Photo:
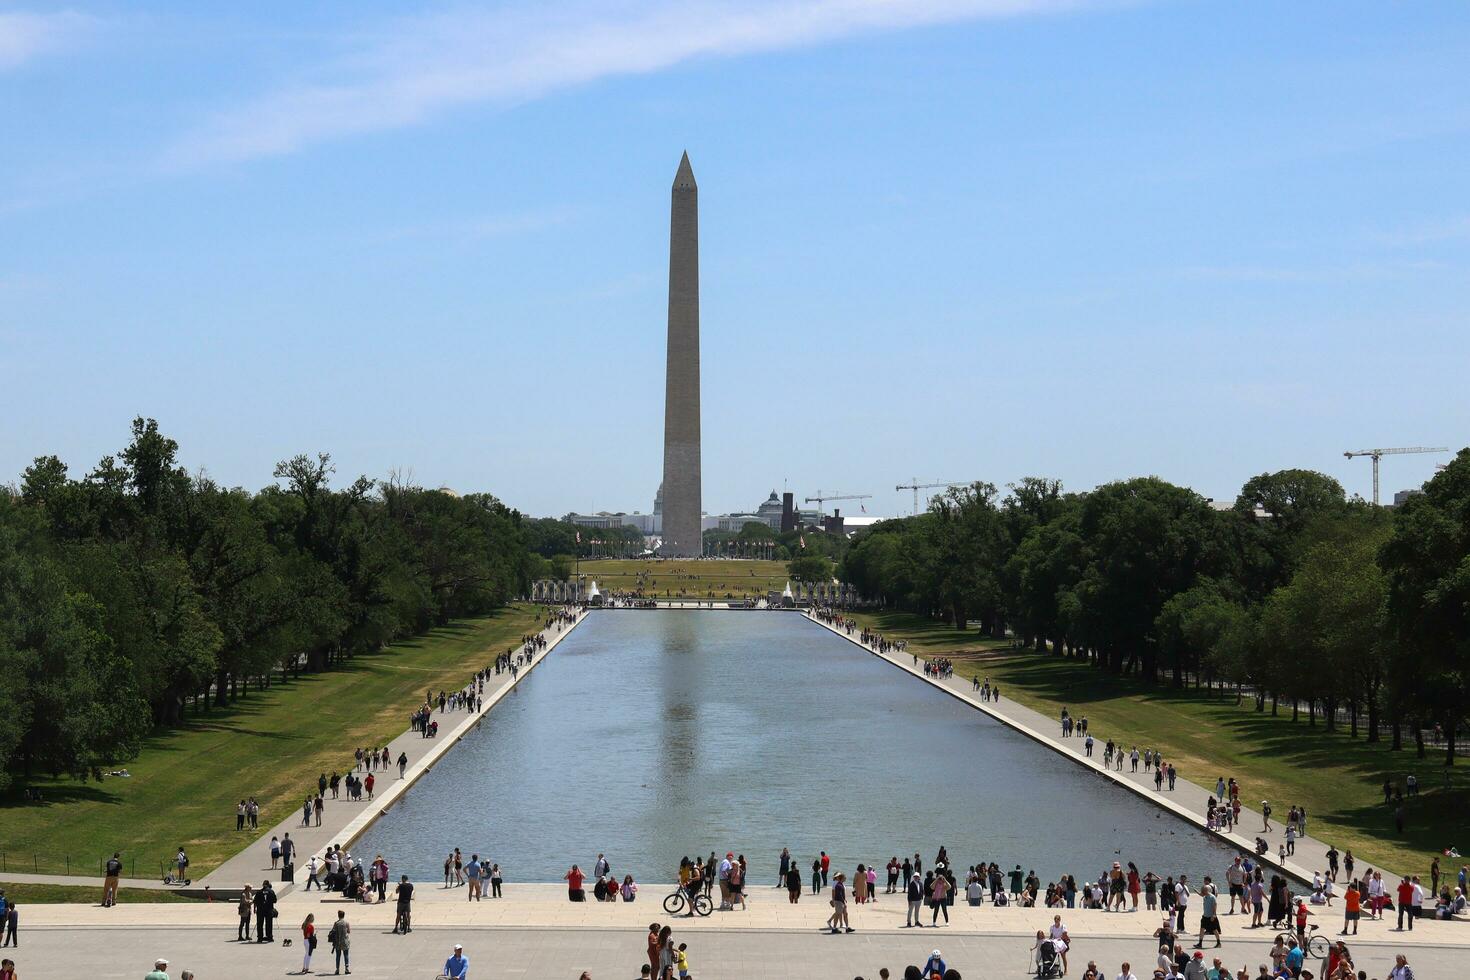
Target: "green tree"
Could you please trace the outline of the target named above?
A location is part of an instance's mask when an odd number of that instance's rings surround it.
[[[1395,513],[1393,530],[1378,558],[1388,580],[1387,621],[1394,643],[1391,671],[1395,705],[1423,718],[1439,724],[1446,736],[1446,765],[1454,765],[1457,730],[1465,721],[1470,700],[1470,449],[1462,449],[1451,463],[1424,486],[1423,493],[1411,496]]]
[[[818,555],[799,556],[787,564],[788,573],[794,581],[816,584],[830,582],[832,578],[833,566],[832,562],[824,556]]]

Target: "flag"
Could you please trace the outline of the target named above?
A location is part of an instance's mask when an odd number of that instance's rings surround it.
[[[860,500],[860,508],[861,512],[865,514],[866,512],[865,506]]]
[[[581,544],[580,531],[576,531],[575,534],[576,543]]]
[[[800,547],[805,550],[806,544],[805,540],[804,535],[800,535]]]

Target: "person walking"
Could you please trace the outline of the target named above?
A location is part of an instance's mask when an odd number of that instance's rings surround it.
[[[1414,919],[1413,896],[1414,888],[1409,878],[1404,876],[1396,890],[1398,920],[1397,931],[1404,931],[1406,918],[1408,923],[1408,930],[1412,932]]]
[[[328,940],[333,950],[335,968],[333,973],[341,973],[345,967],[346,974],[351,974],[350,963],[350,936],[351,928],[346,919],[346,912],[340,909],[337,914],[337,919],[329,931]]]
[[[802,889],[801,871],[794,860],[789,863],[785,877],[785,883],[790,904],[798,904]]]
[[[833,912],[829,920],[831,930],[834,934],[844,931],[850,933],[855,931],[849,924],[847,908],[847,894],[845,880],[845,876],[842,872],[838,872],[832,877],[831,905]]]

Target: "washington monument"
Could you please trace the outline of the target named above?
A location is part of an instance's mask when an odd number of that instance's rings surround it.
[[[699,321],[699,283],[697,186],[686,151],[681,160],[672,186],[666,380],[662,538],[661,555],[668,557],[701,557],[702,541]]]

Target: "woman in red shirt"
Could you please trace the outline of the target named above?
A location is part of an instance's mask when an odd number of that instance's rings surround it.
[[[314,914],[308,914],[301,926],[303,938],[303,966],[300,972],[304,975],[310,973],[310,962],[316,943],[314,920]]]

